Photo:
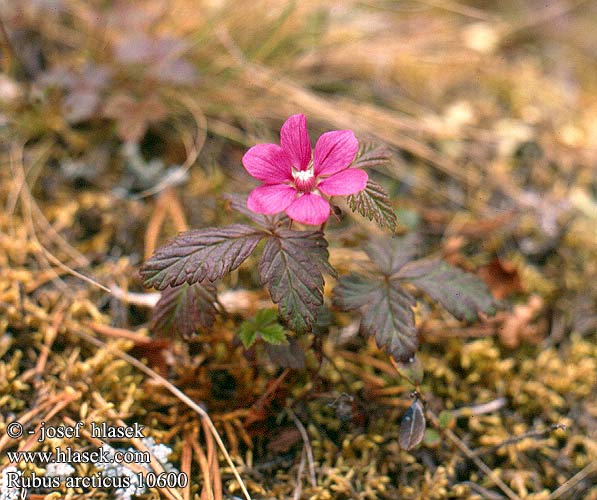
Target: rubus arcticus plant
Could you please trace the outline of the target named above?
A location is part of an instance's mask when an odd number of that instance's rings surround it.
[[[253,320],[243,323],[239,335],[246,348],[260,339],[278,348],[285,344],[288,351],[277,357],[300,355],[292,335],[287,337],[285,329],[298,335],[321,330],[320,319],[329,314],[324,302],[324,273],[338,279],[331,304],[339,310],[360,312],[360,334],[374,337],[378,345],[403,366],[414,363],[418,340],[413,309],[417,301],[405,284],[413,285],[441,304],[459,320],[475,321],[479,312],[493,314],[495,303],[485,284],[474,276],[437,259],[415,259],[416,245],[413,237],[390,237],[369,242],[364,249],[369,259],[363,270],[339,277],[328,261],[328,243],[324,233],[334,197],[345,196],[351,210],[394,232],[397,220],[384,188],[370,179],[364,169],[388,162],[391,154],[384,148],[361,146],[351,130],[331,131],[323,134],[312,149],[304,115],[298,114],[287,119],[280,131],[280,144],[260,144],[248,149],[242,160],[247,172],[263,184],[249,194],[248,199],[238,195],[229,195],[231,207],[252,221],[254,225],[240,224],[184,232],[158,250],[140,269],[145,286],[164,291],[154,311],[153,326],[158,331],[192,335],[199,326],[211,327],[218,312],[215,282],[241,265],[265,241],[258,265],[259,278],[278,307],[278,314],[271,310],[259,312]],[[412,434],[421,434],[421,425],[412,426],[421,404],[417,396],[409,412],[404,415],[406,428],[413,428],[403,439],[411,447],[419,441]],[[299,230],[292,227],[293,222],[320,227],[315,230]]]

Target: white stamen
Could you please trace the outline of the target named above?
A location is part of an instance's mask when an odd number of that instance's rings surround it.
[[[313,178],[314,176],[313,171],[311,170],[305,170],[301,171],[293,171],[293,175],[294,179],[300,182],[306,182]]]

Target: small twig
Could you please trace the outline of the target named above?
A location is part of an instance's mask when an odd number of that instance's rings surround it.
[[[85,324],[95,332],[108,337],[122,339],[130,340],[138,344],[148,344],[154,341],[151,338],[143,336],[133,331],[92,322],[86,322]]]
[[[307,432],[305,428],[294,412],[290,409],[288,409],[288,413],[293,420],[303,440],[306,451],[309,468],[310,480],[313,487],[315,488],[317,485],[315,470],[313,453],[312,449]]]
[[[474,406],[466,407],[462,407],[452,411],[451,412],[452,415],[457,418],[463,416],[481,415],[495,412],[504,407],[507,402],[506,398],[500,397],[492,401]]]
[[[125,303],[131,304],[137,306],[151,308],[155,307],[161,296],[161,292],[147,293],[131,292],[123,289],[115,284],[111,284],[110,291],[115,298],[120,300]]]

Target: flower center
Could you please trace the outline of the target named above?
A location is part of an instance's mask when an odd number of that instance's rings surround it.
[[[294,179],[294,183],[298,191],[309,192],[313,189],[315,183],[315,179],[314,174],[312,169],[305,170],[293,170],[292,174]]]

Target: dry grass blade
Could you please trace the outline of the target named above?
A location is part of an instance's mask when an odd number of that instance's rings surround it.
[[[317,483],[313,453],[313,449],[312,449],[306,429],[302,423],[291,409],[287,409],[288,413],[292,419],[300,433],[303,440],[304,446],[306,452],[307,460],[309,468],[309,476],[312,487],[315,488],[317,487]]]
[[[213,500],[213,495],[211,473],[207,458],[199,442],[197,434],[194,434],[193,439],[191,443],[197,457],[203,478],[203,487],[201,493],[201,500]]]
[[[181,456],[181,472],[186,475],[187,478],[189,478],[188,484],[184,487],[183,492],[183,500],[191,500],[191,483],[190,479],[192,476],[192,471],[191,471],[193,456],[193,450],[191,442],[192,437],[190,432],[185,432],[183,440],[183,446]]]
[[[207,452],[208,464],[210,475],[213,492],[213,500],[222,500],[222,484],[220,470],[217,458],[216,448],[213,442],[213,434],[209,428],[209,424],[206,419],[202,419],[201,422],[206,439],[208,451]]]
[[[293,500],[299,500],[301,496],[302,492],[302,477],[304,470],[306,462],[306,446],[303,446],[296,479],[296,486],[293,495]]]
[[[183,232],[189,229],[185,218],[183,209],[173,187],[168,187],[158,194],[158,198],[151,216],[149,220],[145,234],[145,250],[144,248],[145,259],[147,259],[154,253],[161,229],[165,220],[167,214],[169,214],[177,231]]]

